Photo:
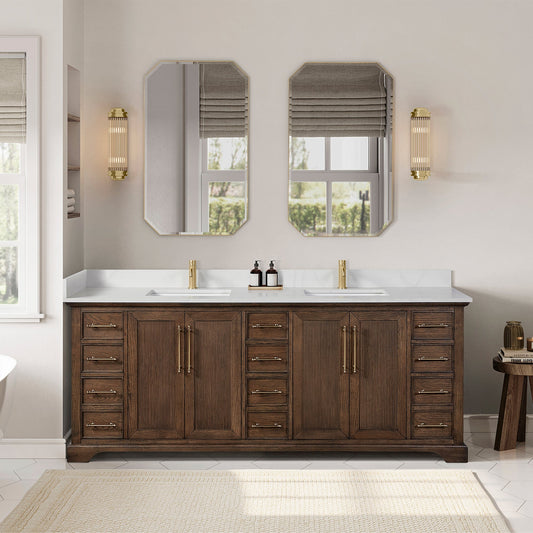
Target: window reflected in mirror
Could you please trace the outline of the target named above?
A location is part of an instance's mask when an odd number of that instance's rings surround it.
[[[392,77],[377,64],[355,63],[307,63],[290,78],[289,127],[289,221],[305,236],[366,236],[379,234],[389,223],[392,217],[392,118],[393,84]]]

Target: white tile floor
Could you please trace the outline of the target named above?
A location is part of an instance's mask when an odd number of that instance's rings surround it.
[[[493,451],[494,431],[465,433],[465,441],[469,447],[469,464],[450,464],[430,454],[396,454],[376,453],[344,454],[144,454],[137,453],[121,454],[100,454],[89,463],[70,463],[62,459],[0,459],[0,521],[6,516],[22,498],[26,492],[46,469],[168,469],[172,470],[199,469],[311,469],[465,469],[475,472],[506,518],[515,533],[531,533],[533,529],[533,432],[527,435],[526,443],[519,443],[516,449],[503,452]]]

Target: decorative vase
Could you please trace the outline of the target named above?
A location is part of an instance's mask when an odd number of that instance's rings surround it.
[[[509,349],[515,349],[513,350],[523,349],[524,345],[524,331],[520,321],[507,321],[504,331],[504,348]]]

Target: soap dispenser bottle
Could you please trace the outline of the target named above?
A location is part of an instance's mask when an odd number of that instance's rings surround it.
[[[250,272],[249,282],[249,286],[254,287],[260,287],[262,284],[262,272],[259,268],[259,264],[257,260],[254,263],[254,267]]]
[[[278,273],[277,271],[274,267],[274,263],[271,259],[269,266],[269,268],[266,273],[266,285],[269,287],[274,287],[278,286]]]

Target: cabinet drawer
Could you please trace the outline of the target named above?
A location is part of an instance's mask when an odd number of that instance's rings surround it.
[[[82,348],[82,370],[85,372],[123,372],[123,346],[119,345],[84,345]]]
[[[122,339],[124,335],[123,322],[123,313],[119,312],[110,312],[99,311],[95,312],[82,312],[82,339]]]
[[[104,405],[122,405],[123,401],[123,383],[122,379],[86,378],[82,380],[82,388],[83,404]]]
[[[247,346],[247,372],[287,372],[288,354],[288,348],[285,346]]]
[[[269,340],[288,339],[288,318],[287,313],[249,313],[247,317],[247,339],[253,339],[260,340],[262,339]]]
[[[412,348],[412,366],[411,370],[414,372],[448,372],[452,371],[452,357],[453,347],[450,345],[439,346],[441,345],[414,345]]]
[[[287,379],[249,379],[247,386],[247,397],[248,405],[252,406],[261,405],[287,405],[287,400],[288,396],[287,391]]]
[[[443,405],[452,403],[453,393],[453,383],[452,378],[418,377],[414,377],[412,380],[412,400],[414,405],[428,404],[429,405]]]
[[[417,411],[412,413],[412,438],[450,438],[452,435],[452,411]]]
[[[249,412],[247,415],[247,437],[250,439],[288,439],[288,434],[287,413],[283,412]]]
[[[100,438],[104,439],[115,438],[123,438],[123,417],[122,412],[92,412],[88,411],[83,413],[82,420],[82,430],[83,438]]]
[[[453,312],[442,311],[444,312],[413,312],[413,339],[433,339],[446,340],[453,339],[454,333],[454,316]]]

